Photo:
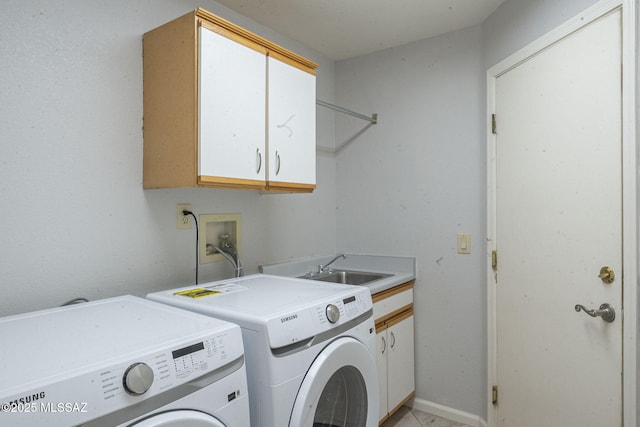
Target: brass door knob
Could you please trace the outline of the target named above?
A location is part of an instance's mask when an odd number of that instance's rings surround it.
[[[609,284],[613,282],[615,278],[615,274],[612,268],[608,267],[609,266],[605,266],[601,268],[600,273],[598,276],[604,283]]]

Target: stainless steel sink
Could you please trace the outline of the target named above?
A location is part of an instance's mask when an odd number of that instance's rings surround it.
[[[390,274],[342,270],[337,270],[310,277],[305,275],[304,278],[320,281],[335,283],[357,285],[364,285],[377,280],[391,276]]]

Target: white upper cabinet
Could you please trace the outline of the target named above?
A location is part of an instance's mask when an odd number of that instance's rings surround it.
[[[315,137],[316,119],[315,104],[316,94],[315,75],[290,64],[286,61],[270,56],[268,60],[268,111],[269,115],[268,126],[268,142],[269,160],[268,179],[270,187],[286,187],[291,183],[311,185],[315,185],[316,174],[315,155]]]
[[[265,152],[266,91],[265,84],[266,51],[260,52],[229,39],[203,27],[200,27],[199,61],[198,176],[235,178],[264,181],[266,168],[263,160]]]
[[[315,72],[316,64],[203,9],[197,10],[146,33],[143,38],[144,88],[144,188],[199,187],[214,187],[299,192],[311,192],[315,187]]]

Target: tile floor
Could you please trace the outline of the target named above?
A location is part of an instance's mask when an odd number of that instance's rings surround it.
[[[450,421],[440,417],[416,410],[412,410],[407,407],[403,407],[380,426],[382,427],[470,427],[463,424]]]

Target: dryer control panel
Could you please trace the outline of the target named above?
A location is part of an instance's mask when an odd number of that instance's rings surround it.
[[[100,394],[103,401],[130,399],[147,394],[152,395],[177,386],[221,367],[242,356],[242,348],[237,348],[236,339],[231,340],[231,332],[223,332],[181,347],[161,351],[134,359],[131,363],[123,363],[100,370],[95,373],[91,383],[95,385]]]
[[[160,349],[144,354],[130,354],[126,360],[122,360],[107,366],[95,367],[89,372],[79,372],[69,378],[38,386],[29,391],[2,400],[3,410],[1,419],[5,419],[14,426],[44,424],[51,427],[81,424],[145,400],[150,400],[164,392],[170,390],[174,393],[180,393],[181,386],[196,379],[206,378],[208,374],[227,375],[221,373],[228,367],[232,372],[237,369],[236,364],[241,364],[243,352],[240,328],[234,325],[232,328],[175,346],[171,348]],[[78,366],[79,371],[87,367]],[[23,412],[30,412],[27,417]]]

